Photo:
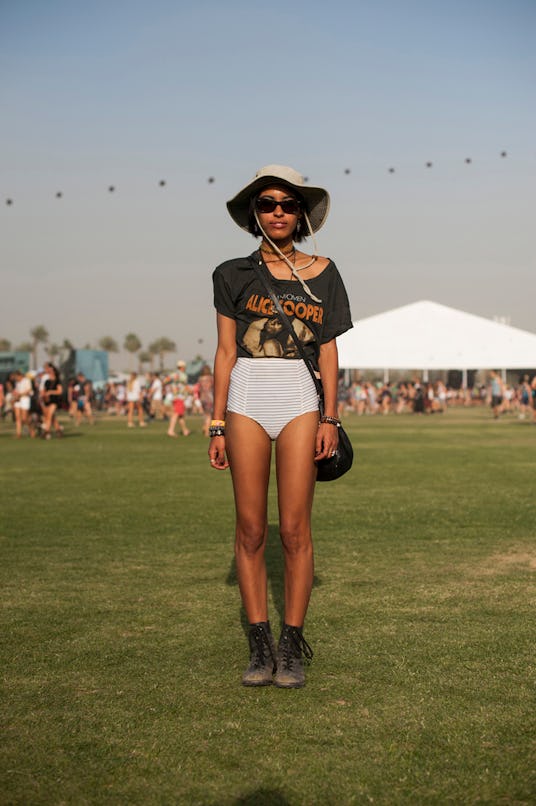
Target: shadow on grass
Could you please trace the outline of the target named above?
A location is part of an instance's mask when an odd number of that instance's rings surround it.
[[[269,524],[265,555],[268,585],[279,619],[280,625],[284,623],[284,611],[285,607],[284,596],[284,557],[280,539],[278,526],[274,524]],[[238,586],[235,557],[233,557],[226,580],[226,584],[232,586]],[[249,624],[244,608],[240,605],[240,619],[245,635],[247,636]],[[321,579],[315,575],[313,579],[313,589],[321,585]],[[272,619],[272,629],[275,629]],[[243,801],[245,804],[251,801]],[[241,803],[242,801],[236,801],[236,803]]]
[[[225,801],[224,806],[290,806],[290,801],[278,790],[264,788],[260,788],[246,795],[241,796],[233,800]]]

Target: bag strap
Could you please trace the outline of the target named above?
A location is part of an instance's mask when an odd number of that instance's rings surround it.
[[[297,348],[301,358],[303,359],[314,381],[315,387],[320,400],[322,399],[323,391],[321,382],[317,376],[311,361],[304,351],[303,346],[297,335],[274,290],[256,258],[253,255],[252,260],[253,267],[257,275],[270,297],[283,325],[291,336]]]

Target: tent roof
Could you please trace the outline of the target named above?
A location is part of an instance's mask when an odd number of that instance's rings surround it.
[[[366,318],[354,324],[354,328],[338,338],[339,363],[342,368],[369,369],[522,369],[536,368],[536,334],[493,321],[430,301],[420,301],[402,307]]]

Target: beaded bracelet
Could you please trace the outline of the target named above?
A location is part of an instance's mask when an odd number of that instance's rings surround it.
[[[208,431],[209,429],[209,437],[211,438],[219,436],[225,436],[225,427],[220,425],[210,425]]]
[[[339,427],[341,426],[341,422],[338,418],[327,416],[322,416],[320,419],[320,423],[330,424]]]

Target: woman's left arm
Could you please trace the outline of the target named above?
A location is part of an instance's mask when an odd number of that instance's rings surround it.
[[[318,364],[324,393],[324,415],[330,417],[337,418],[338,409],[337,402],[338,378],[338,354],[336,340],[334,339],[321,345]],[[327,458],[336,450],[338,443],[338,426],[327,423],[320,423],[317,434],[315,460]]]

